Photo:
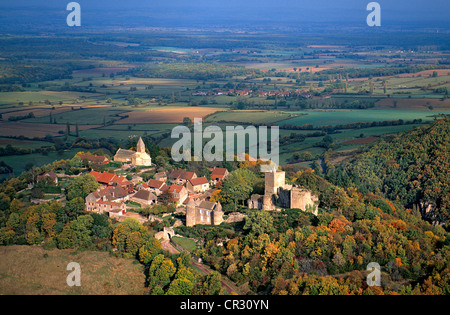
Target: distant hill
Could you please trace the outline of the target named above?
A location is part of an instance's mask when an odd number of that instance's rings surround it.
[[[450,217],[450,117],[435,121],[430,125],[417,128],[412,131],[392,136],[387,136],[376,142],[362,153],[343,163],[328,175],[328,179],[340,186],[354,186],[363,192],[370,192],[383,195],[388,199],[400,201],[404,206],[421,211],[423,217],[435,223],[449,223]]]

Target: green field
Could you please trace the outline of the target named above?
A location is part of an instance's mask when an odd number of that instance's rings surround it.
[[[58,124],[64,124],[68,123],[72,124],[95,125],[102,125],[105,121],[108,122],[112,120],[119,120],[120,117],[116,116],[124,113],[127,111],[112,109],[112,107],[101,107],[99,108],[77,109],[53,115],[53,119],[57,121]],[[30,118],[22,121],[33,123],[49,123],[49,115],[44,117],[34,118]]]
[[[14,169],[14,174],[17,176],[21,174],[25,169],[25,165],[29,162],[33,163],[34,166],[41,166],[52,163],[55,161],[65,159],[72,159],[76,153],[84,150],[80,149],[72,149],[61,152],[63,153],[54,152],[50,152],[46,155],[40,154],[18,155],[6,156],[0,157],[0,161],[3,161]]]
[[[221,121],[229,122],[233,122],[251,124],[270,123],[274,123],[286,120],[287,119],[292,119],[296,114],[279,111],[227,111],[215,113],[207,117],[206,122],[223,122]]]
[[[291,113],[301,115],[301,116],[279,122],[280,125],[286,124],[299,125],[310,124],[314,126],[339,125],[361,122],[382,121],[389,121],[402,119],[404,121],[417,119],[421,119],[425,122],[434,120],[433,114],[434,115],[441,113],[450,113],[450,111],[442,111],[398,110],[389,110],[367,109],[365,110],[326,110],[304,111],[298,111]]]
[[[197,244],[191,239],[186,239],[188,238],[174,236],[172,239],[174,242],[184,248],[190,252],[192,252],[197,248]]]

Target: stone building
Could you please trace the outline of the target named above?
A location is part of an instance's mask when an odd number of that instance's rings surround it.
[[[206,177],[196,177],[198,178],[194,178],[187,181],[186,186],[189,192],[203,192],[207,191],[210,187],[209,181],[208,181]]]
[[[171,171],[168,177],[169,182],[170,182],[177,185],[184,185],[190,180],[197,178],[197,174],[194,172],[187,171],[183,170],[179,170],[177,169]]]
[[[135,202],[139,203],[140,205],[144,207],[146,206],[150,206],[156,203],[157,202],[157,198],[154,194],[154,193],[148,190],[142,189],[135,193],[130,199]]]
[[[37,176],[37,182],[44,181],[44,180],[48,182],[46,183],[52,183],[56,185],[58,184],[58,178],[56,174],[53,170],[51,172],[45,173],[41,175]]]
[[[210,181],[212,185],[216,185],[220,182],[224,181],[228,175],[229,173],[227,169],[225,168],[213,167],[215,168],[211,169],[211,173],[210,175],[211,181]]]
[[[203,201],[197,204],[192,200],[187,203],[186,209],[186,226],[190,227],[197,224],[214,225],[218,225],[223,222],[223,218],[224,212],[222,211],[222,207],[219,202]]]
[[[137,144],[136,151],[130,150],[119,149],[114,157],[114,161],[119,162],[126,163],[130,163],[137,166],[151,166],[152,164],[150,155],[146,154],[145,145],[141,137]]]
[[[277,207],[284,208],[301,209],[299,210],[310,212],[316,215],[318,214],[318,197],[312,194],[312,191],[304,188],[293,185],[289,185],[285,183],[285,172],[281,171],[273,170],[265,173],[265,191],[264,195],[252,195],[248,202],[249,209],[275,210]]]

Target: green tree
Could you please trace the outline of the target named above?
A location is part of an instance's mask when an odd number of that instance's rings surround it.
[[[272,215],[266,211],[255,211],[245,218],[245,223],[243,229],[256,236],[261,235],[265,233],[269,234],[275,231],[273,219]]]
[[[221,280],[221,274],[216,271],[212,271],[206,278],[203,284],[202,293],[206,295],[218,295],[223,293],[222,289]]]
[[[155,287],[159,287],[163,288],[170,283],[171,277],[175,274],[176,270],[171,260],[165,257],[161,254],[158,254],[153,260],[149,269],[147,280],[148,283],[151,288]]]
[[[89,247],[92,243],[92,233],[91,229],[95,220],[89,215],[81,215],[75,220],[70,223],[70,229],[73,233],[72,236],[73,242],[73,246],[83,248]]]
[[[100,185],[92,175],[88,174],[85,174],[80,176],[73,179],[68,185],[66,189],[67,197],[68,201],[78,197],[82,198],[83,200],[91,193],[97,190]]]
[[[221,199],[225,200],[228,198],[234,202],[234,207],[236,211],[237,208],[237,202],[247,200],[252,192],[253,188],[252,183],[256,183],[257,179],[256,175],[252,172],[246,169],[239,169],[230,173],[225,181],[224,185],[221,191]]]
[[[139,260],[144,264],[148,264],[160,253],[162,249],[160,241],[152,237],[145,244],[140,247],[139,252]]]
[[[80,197],[76,197],[76,198],[69,200],[66,204],[61,210],[60,208],[59,214],[58,221],[65,223],[74,220],[79,216],[83,214],[85,208],[85,204],[84,200]]]

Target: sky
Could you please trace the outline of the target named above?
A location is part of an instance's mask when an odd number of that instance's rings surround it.
[[[365,26],[367,14],[366,7],[370,0],[222,0],[166,0],[162,1],[148,0],[78,0],[82,11],[83,26],[123,26],[136,27],[169,26],[186,27],[202,25],[221,25],[246,26],[259,25],[274,26],[278,25],[303,26],[315,24],[326,24],[335,23],[339,25]],[[400,26],[441,27],[448,27],[450,23],[449,19],[450,5],[450,0],[378,0],[381,7],[382,27]],[[24,24],[40,26],[64,22],[68,12],[64,9],[70,0],[0,0],[0,28],[15,25]]]

